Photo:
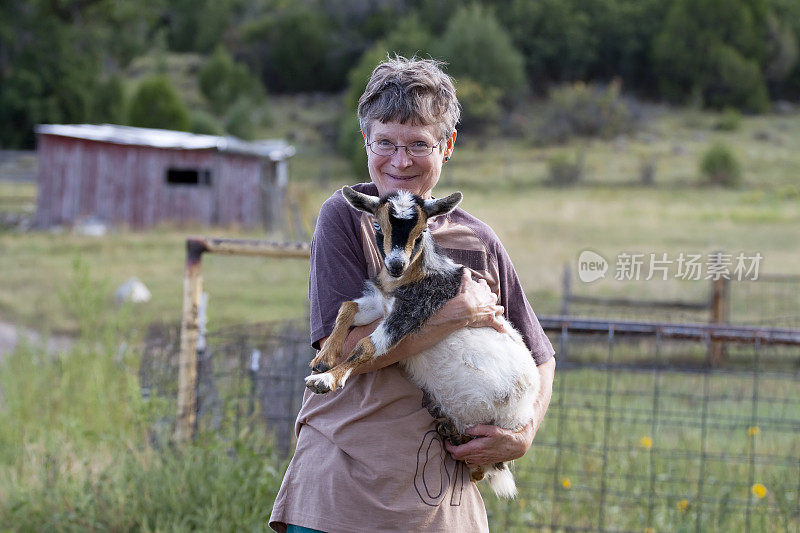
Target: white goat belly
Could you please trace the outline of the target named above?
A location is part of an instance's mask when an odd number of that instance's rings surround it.
[[[439,405],[444,415],[453,421],[459,431],[463,433],[466,427],[477,424],[491,424],[510,429],[515,429],[529,422],[534,417],[534,403],[539,391],[539,374],[532,356],[520,336],[509,323],[505,322],[507,333],[500,333],[491,328],[464,328],[455,332],[431,348],[403,361],[402,365],[413,382],[428,393]]]

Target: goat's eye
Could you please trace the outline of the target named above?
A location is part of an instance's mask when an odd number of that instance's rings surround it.
[[[377,222],[373,222],[373,228],[374,228],[376,232],[380,233],[381,231],[381,227]]]

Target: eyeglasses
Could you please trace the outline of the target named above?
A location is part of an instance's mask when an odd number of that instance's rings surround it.
[[[432,146],[423,141],[414,142],[408,145],[397,145],[385,139],[376,140],[366,144],[374,154],[381,156],[390,156],[395,154],[400,147],[405,148],[407,155],[414,157],[425,157],[431,155],[434,149],[441,144],[441,141]]]

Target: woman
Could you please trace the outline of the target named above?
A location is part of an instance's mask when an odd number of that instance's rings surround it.
[[[481,465],[519,458],[527,451],[550,401],[555,363],[552,348],[529,305],[506,252],[490,227],[458,208],[450,214],[431,221],[429,231],[452,259],[467,267],[460,293],[431,318],[417,335],[409,337],[358,375],[350,378],[344,391],[323,395],[306,394],[296,425],[298,443],[273,509],[269,524],[277,531],[321,530],[326,532],[403,530],[408,531],[488,531],[487,519],[482,500],[463,463]],[[537,402],[538,418],[516,432],[492,426],[475,426],[468,431],[475,439],[458,447],[440,441],[420,390],[410,383],[395,363],[433,345],[460,327],[497,326],[496,315],[502,313],[522,333],[542,375],[542,391]],[[352,187],[361,192],[379,196],[402,189],[430,199],[443,167],[453,154],[460,111],[452,82],[435,61],[395,57],[377,66],[359,102],[358,114],[368,158],[370,182]],[[340,303],[361,295],[364,280],[379,272],[381,264],[370,217],[351,208],[338,190],[322,207],[313,240],[309,289],[312,345],[319,349],[331,332]],[[344,354],[375,329],[377,322],[353,328],[346,339]]]

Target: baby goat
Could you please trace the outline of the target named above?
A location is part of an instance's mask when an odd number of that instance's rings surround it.
[[[395,192],[381,199],[360,193],[346,186],[343,193],[348,202],[355,208],[373,215],[376,241],[385,265],[378,275],[365,283],[365,291],[359,299],[342,303],[333,331],[309,366],[319,373],[305,377],[306,386],[316,393],[326,393],[343,386],[353,371],[386,353],[407,336],[418,331],[428,319],[459,291],[464,267],[458,265],[441,253],[427,229],[427,220],[451,212],[462,200],[459,191],[443,199],[426,200],[405,191]],[[430,348],[400,362],[412,381],[427,393],[433,403],[432,415],[437,416],[437,431],[455,445],[470,440],[464,434],[467,427],[478,424],[490,424],[514,430],[525,425],[534,418],[534,403],[539,390],[539,374],[533,359],[519,333],[502,317],[505,332],[501,333],[490,327],[461,328]],[[504,462],[470,468],[471,479],[478,481],[486,475],[497,496],[511,498],[517,494],[513,476]],[[347,359],[337,365],[350,326],[368,324],[384,316],[373,334],[360,340]]]

